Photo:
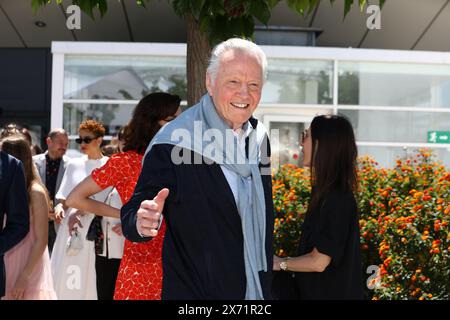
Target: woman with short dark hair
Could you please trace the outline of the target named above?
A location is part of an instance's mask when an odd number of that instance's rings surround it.
[[[55,291],[60,300],[97,300],[94,242],[86,240],[89,228],[95,216],[94,211],[83,212],[70,205],[67,201],[68,195],[80,182],[96,168],[103,166],[109,159],[102,154],[100,147],[105,133],[105,128],[100,122],[93,120],[85,120],[80,125],[78,129],[79,138],[75,139],[76,143],[80,145],[80,149],[84,156],[79,158],[73,158],[68,163],[60,186],[55,196],[59,204],[55,208],[55,221],[60,224],[51,257],[51,261]],[[92,198],[102,201],[106,200],[111,189],[94,194]],[[75,248],[67,245],[67,238],[78,239],[82,246]],[[75,277],[77,285],[73,285]],[[72,244],[77,243],[73,240]]]
[[[356,168],[357,150],[353,129],[350,123],[344,116],[326,116],[322,115],[314,118],[309,129],[304,133],[302,141],[304,165],[310,167],[312,191],[310,203],[304,221],[297,257],[290,257],[284,258],[274,257],[274,270],[281,270],[294,272],[300,299],[363,299],[362,265],[359,238],[359,216],[355,197],[357,178]]]

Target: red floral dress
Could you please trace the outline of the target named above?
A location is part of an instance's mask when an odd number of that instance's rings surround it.
[[[162,247],[164,235],[166,227],[163,220],[161,228],[156,237],[150,241],[139,243],[134,243],[125,239],[124,251],[119,270],[115,288],[114,300],[157,300],[161,299],[162,280]],[[114,186],[117,190],[121,198],[122,203],[126,203],[131,198],[141,170],[143,156],[133,151],[129,151],[113,155],[103,167],[94,170],[91,175],[96,184],[103,189],[107,187]]]

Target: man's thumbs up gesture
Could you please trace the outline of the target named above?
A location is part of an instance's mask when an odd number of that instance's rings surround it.
[[[142,202],[138,211],[137,212],[137,219],[136,224],[137,230],[141,236],[149,237],[153,237],[157,236],[159,228],[161,224],[162,220],[162,213],[165,201],[169,193],[169,189],[163,188],[154,198],[153,200],[146,200]]]

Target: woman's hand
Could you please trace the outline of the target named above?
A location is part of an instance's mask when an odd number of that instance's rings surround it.
[[[60,224],[63,219],[65,216],[65,211],[62,204],[58,204],[54,209],[54,219],[57,224]]]
[[[78,210],[77,210],[70,214],[68,222],[69,233],[77,227],[76,225],[78,224],[80,228],[83,228],[83,224],[82,226],[81,221],[82,212]]]
[[[280,257],[279,257],[275,255],[273,257],[273,271],[278,271],[282,270],[280,268],[280,263],[285,259]]]
[[[24,298],[25,290],[28,286],[29,279],[28,278],[23,272],[16,281],[12,294],[13,299],[18,300],[23,300]]]

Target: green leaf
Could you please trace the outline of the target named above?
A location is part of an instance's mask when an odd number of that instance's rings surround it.
[[[97,3],[96,2],[96,1],[97,0],[73,0],[73,4],[78,5],[82,11],[92,18],[94,21],[93,8]],[[100,1],[102,0],[98,0]]]
[[[248,12],[249,14],[254,16],[255,17],[261,22],[266,25],[267,25],[271,16],[271,12],[268,4],[267,1],[251,1],[251,3]]]
[[[365,0],[359,0],[359,4],[361,12],[363,11],[364,7],[365,6],[367,1]]]
[[[310,1],[313,1],[311,0],[288,0],[287,3],[290,8],[294,10],[298,13],[302,15],[309,11],[310,5]]]
[[[226,15],[226,11],[224,7],[224,1],[220,0],[208,0],[207,5],[208,3],[208,9],[211,14],[215,16],[218,15]]]
[[[252,15],[247,15],[231,19],[225,15],[217,15],[210,23],[209,34],[209,38],[212,46],[218,43],[231,37],[246,37],[251,38],[254,30],[254,21]]]
[[[177,16],[182,17],[188,12],[190,11],[189,2],[185,0],[175,0],[173,1],[172,2],[172,6]]]
[[[354,0],[345,0],[344,16],[344,18],[345,18],[350,10],[352,5],[353,5]]]
[[[386,1],[387,0],[379,0],[380,9],[381,8],[384,6],[384,5]]]
[[[104,1],[100,1],[97,3],[97,7],[100,13],[101,17],[103,17],[105,13],[106,13],[108,9],[106,0]]]
[[[142,0],[136,0],[136,3],[138,6],[142,6],[140,7],[146,8],[145,2],[149,2],[151,0],[144,0],[146,1]]]
[[[202,9],[205,4],[205,0],[189,0],[191,12],[195,17],[199,17],[199,15]],[[187,2],[189,2],[188,1],[184,1]]]
[[[41,6],[45,6],[47,4],[47,0],[32,0],[32,3],[31,4],[33,12],[36,13]]]

